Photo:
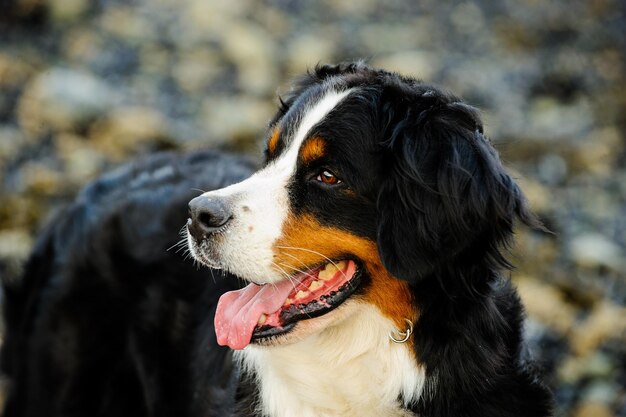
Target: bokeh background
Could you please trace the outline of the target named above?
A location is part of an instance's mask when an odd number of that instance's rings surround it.
[[[187,150],[213,146],[260,156],[260,139],[277,102],[277,93],[287,90],[290,78],[317,64],[364,58],[370,63],[437,83],[482,109],[488,133],[525,190],[532,206],[555,235],[520,229],[514,259],[519,268],[511,274],[528,308],[527,332],[531,347],[557,397],[559,416],[626,416],[626,3],[622,0],[504,0],[500,1],[374,0],[353,1],[255,0],[0,0],[0,272],[3,280],[16,280],[40,227],[54,211],[69,201],[81,186],[105,170],[143,154],[166,149]]]

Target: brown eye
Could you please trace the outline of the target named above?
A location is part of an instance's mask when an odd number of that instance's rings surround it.
[[[341,183],[341,180],[336,177],[333,173],[327,170],[323,170],[316,178],[316,180],[325,184],[332,185],[333,185]]]

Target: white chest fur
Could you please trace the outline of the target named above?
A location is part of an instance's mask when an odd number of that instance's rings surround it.
[[[290,345],[268,347],[250,346],[243,351],[237,352],[236,357],[244,368],[256,372],[262,401],[260,409],[268,417],[406,416],[398,399],[401,395],[406,404],[418,401],[423,389],[425,378],[424,369],[418,366],[408,345],[391,343],[387,334],[394,329],[393,323],[381,314],[378,309],[368,304],[350,302],[351,314],[338,324]]]

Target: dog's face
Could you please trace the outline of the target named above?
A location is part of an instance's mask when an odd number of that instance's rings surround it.
[[[413,285],[451,263],[469,262],[476,257],[493,257],[495,262],[503,262],[497,248],[508,239],[515,215],[528,219],[519,190],[502,168],[495,152],[483,135],[477,111],[454,98],[416,81],[357,65],[322,67],[298,82],[272,122],[268,132],[265,166],[250,178],[236,185],[203,194],[191,201],[188,240],[193,257],[210,267],[224,269],[252,283],[241,291],[224,294],[215,317],[219,342],[240,350],[249,343],[284,343],[331,326],[357,311],[364,302],[374,306],[401,329],[406,318],[414,321],[420,313],[411,293]]]

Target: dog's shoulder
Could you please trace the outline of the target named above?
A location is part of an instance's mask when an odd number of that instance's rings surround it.
[[[187,201],[203,190],[221,188],[249,176],[255,166],[245,158],[212,151],[199,151],[187,154],[163,153],[147,157],[109,172],[85,187],[73,202],[51,217],[36,243],[21,280],[4,284],[6,335],[2,353],[2,368],[11,381],[5,415],[62,413],[67,407],[111,415],[142,415],[159,400],[175,411],[190,406],[195,390],[207,387],[219,395],[220,386],[228,383],[229,372],[201,372],[221,367],[226,361],[227,349],[214,349],[206,355],[201,347],[214,345],[211,318],[218,296],[235,285],[236,280],[211,279],[213,271],[201,270],[185,257],[184,248],[176,245],[187,215]],[[199,326],[209,330],[197,333]],[[197,363],[196,370],[189,363]]]

